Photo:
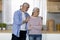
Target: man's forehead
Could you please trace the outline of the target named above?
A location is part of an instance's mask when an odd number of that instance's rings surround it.
[[[29,5],[22,5],[25,7],[29,8]]]

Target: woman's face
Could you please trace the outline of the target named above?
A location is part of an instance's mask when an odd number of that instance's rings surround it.
[[[34,15],[37,16],[39,15],[39,9],[37,9],[34,11]]]

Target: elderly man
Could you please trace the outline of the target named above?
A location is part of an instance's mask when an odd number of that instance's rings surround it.
[[[27,3],[23,3],[23,5],[21,5],[21,9],[17,10],[14,14],[13,22],[12,35],[12,40],[26,40],[26,36],[27,28],[27,23],[29,20],[29,13],[28,15],[27,11],[29,7],[29,4]]]

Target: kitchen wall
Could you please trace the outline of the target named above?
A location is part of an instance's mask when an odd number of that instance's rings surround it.
[[[54,30],[56,30],[56,24],[60,24],[60,12],[48,12],[47,15],[47,20],[52,19],[56,22],[55,23]]]
[[[2,21],[2,12],[0,12],[0,24]]]
[[[55,20],[55,24],[59,24],[60,22],[60,12],[54,12],[56,13],[53,12],[51,13],[47,13],[47,19],[54,19]]]

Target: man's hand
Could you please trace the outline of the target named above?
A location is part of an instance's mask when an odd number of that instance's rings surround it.
[[[25,21],[28,22],[30,18],[31,17],[27,17]]]
[[[30,17],[27,17],[26,20],[23,21],[23,23],[27,23],[29,21]]]

